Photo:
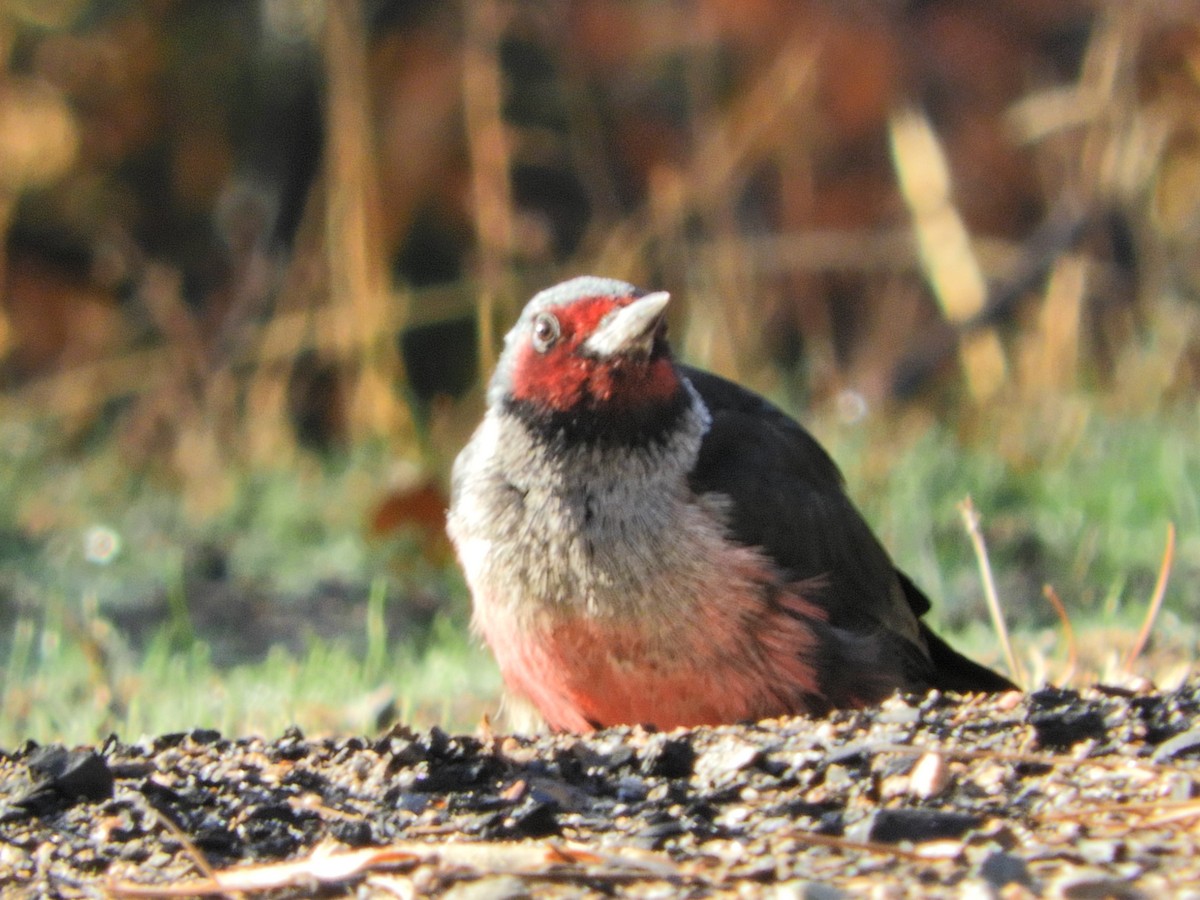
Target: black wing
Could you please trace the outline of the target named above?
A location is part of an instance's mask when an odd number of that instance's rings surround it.
[[[721,492],[731,501],[729,526],[736,541],[763,549],[788,577],[798,580],[822,576],[828,579],[827,604],[831,625],[861,630],[879,623],[920,644],[916,617],[928,610],[928,603],[920,593],[909,599],[902,587],[892,562],[845,493],[841,474],[828,454],[803,427],[761,397],[713,374],[691,369],[683,370],[712,414],[712,425],[703,442],[690,485],[696,493]]]
[[[790,580],[824,577],[823,589],[812,599],[828,612],[828,623],[844,643],[893,663],[914,686],[925,685],[951,690],[1003,690],[1012,686],[1004,679],[958,654],[917,620],[930,609],[929,599],[898,570],[845,492],[840,470],[818,442],[797,422],[758,395],[708,372],[681,367],[710,411],[713,424],[703,440],[689,486],[697,493],[718,493],[728,498],[730,536],[745,545],[761,548]]]

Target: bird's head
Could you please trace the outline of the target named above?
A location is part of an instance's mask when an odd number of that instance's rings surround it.
[[[540,292],[529,302],[510,334],[489,391],[489,402],[513,409],[527,419],[559,429],[582,430],[605,438],[606,432],[625,433],[634,440],[658,420],[683,405],[686,394],[666,341],[665,313],[669,297],[665,292],[645,293],[624,282],[596,277],[579,277]]]

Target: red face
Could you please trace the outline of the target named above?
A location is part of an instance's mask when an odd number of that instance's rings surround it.
[[[667,348],[664,322],[655,324],[650,342],[602,353],[586,345],[611,312],[634,303],[635,297],[594,296],[547,308],[533,317],[517,348],[512,374],[512,397],[517,400],[534,403],[557,413],[581,408],[642,409],[675,396],[680,384]]]

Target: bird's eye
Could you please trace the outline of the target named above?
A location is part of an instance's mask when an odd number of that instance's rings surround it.
[[[559,321],[552,313],[542,312],[535,317],[532,327],[532,345],[540,353],[545,353],[555,344],[560,336],[561,330]]]

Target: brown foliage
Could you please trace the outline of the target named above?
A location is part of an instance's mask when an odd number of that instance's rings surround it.
[[[326,443],[388,433],[413,457],[423,430],[436,456],[456,407],[435,394],[462,389],[453,377],[419,385],[412,409],[396,337],[408,327],[475,318],[485,366],[505,324],[526,294],[565,273],[594,270],[683,294],[680,345],[689,356],[767,388],[781,380],[820,396],[850,389],[872,404],[937,388],[979,402],[996,390],[1022,393],[1103,378],[1156,309],[1194,297],[1200,200],[1200,42],[1195,3],[1036,2],[890,4],[711,0],[689,6],[591,0],[545,5],[488,1],[457,6],[384,4],[277,5],[75,4],[56,21],[14,22],[16,36],[0,86],[0,159],[9,160],[0,205],[8,237],[0,331],[7,415],[29,407],[82,424],[106,402],[122,397],[124,439],[198,480],[233,461],[294,451],[297,410]],[[1195,336],[1183,340],[1165,382],[1176,392],[1195,377]],[[453,365],[476,359],[476,347],[434,343],[427,354]],[[1001,373],[997,383],[977,374],[981,364]],[[206,447],[200,464],[181,447]],[[323,391],[294,394],[329,376]]]

